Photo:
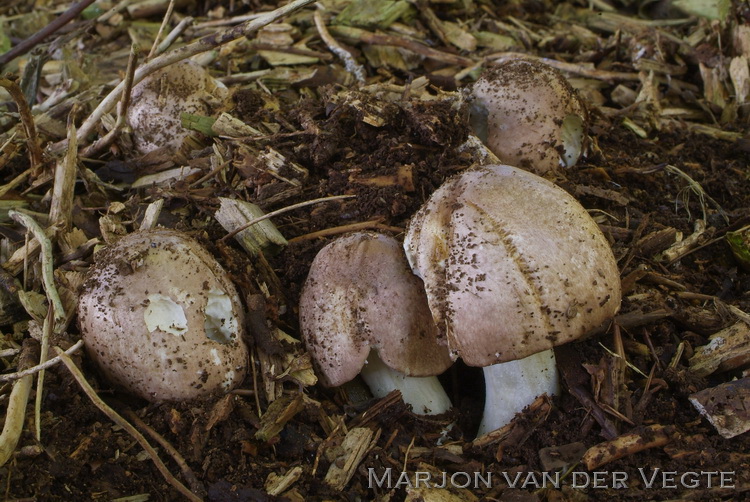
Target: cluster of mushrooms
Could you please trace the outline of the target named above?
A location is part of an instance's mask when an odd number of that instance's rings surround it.
[[[321,250],[312,263],[298,306],[301,332],[323,385],[339,386],[361,375],[377,398],[398,389],[416,414],[441,414],[452,408],[451,402],[436,377],[459,358],[469,365],[484,367],[487,399],[479,436],[503,426],[540,394],[557,394],[559,385],[552,348],[604,329],[620,306],[619,272],[609,244],[585,209],[561,188],[537,175],[574,165],[585,150],[587,110],[563,76],[543,63],[513,59],[485,73],[472,88],[472,127],[501,163],[469,169],[445,182],[410,220],[403,245],[391,236],[363,231],[336,239]],[[168,229],[132,233],[98,255],[79,302],[79,325],[89,353],[112,381],[151,401],[192,399],[228,390],[243,380],[247,362],[241,302],[226,272],[199,243]],[[134,96],[165,101],[164,85],[215,95],[214,82],[193,63],[176,65],[181,78],[172,81],[159,74],[134,88]],[[130,114],[137,150],[146,154],[157,144],[177,148],[185,135],[176,124],[181,110],[157,121],[170,126],[171,133],[145,126],[151,123],[136,100]],[[205,98],[189,101],[190,112],[204,112]]]
[[[376,398],[398,389],[416,414],[442,414],[452,406],[436,377],[459,357],[468,365],[484,368],[486,390],[485,409],[478,436],[502,427],[541,394],[557,395],[559,386],[553,347],[604,330],[620,306],[620,285],[618,268],[608,242],[586,210],[567,192],[536,174],[508,165],[494,164],[468,170],[446,181],[410,220],[402,248],[395,239],[368,231],[347,235],[325,246],[314,260],[302,292],[299,315],[302,334],[324,384],[337,387],[360,373]],[[524,60],[512,60],[485,73],[473,87],[474,128],[501,162],[512,163],[540,173],[574,165],[584,150],[586,109],[563,76],[545,64]]]

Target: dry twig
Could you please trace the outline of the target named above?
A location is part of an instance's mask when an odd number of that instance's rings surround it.
[[[403,233],[404,229],[400,227],[389,226],[382,223],[382,219],[377,219],[368,221],[327,228],[322,230],[298,236],[291,239],[287,242],[292,243],[343,234],[345,233],[370,229],[399,233]]]
[[[365,69],[354,59],[352,55],[337,42],[331,35],[327,29],[319,9],[314,12],[314,19],[315,25],[321,38],[331,51],[343,61],[345,66],[346,70],[353,74],[358,83],[365,85]]]
[[[273,211],[250,221],[244,225],[234,230],[221,238],[219,242],[224,242],[246,229],[262,221],[296,209],[324,202],[343,199],[347,199],[355,197],[354,195],[340,195],[315,199],[288,206],[275,211]]]
[[[582,459],[582,464],[590,471],[616,460],[639,452],[647,449],[666,445],[672,438],[675,432],[674,427],[655,424],[647,427],[640,427],[635,429],[630,433],[622,435],[610,441],[603,442],[588,449]]]
[[[73,118],[76,114],[78,106],[74,106],[68,117],[68,134],[69,146],[65,156],[62,160],[57,162],[54,178],[53,192],[49,215],[51,221],[59,225],[60,230],[65,231],[69,231],[72,221],[72,214],[75,184],[78,158],[78,153],[77,142],[75,134],[75,124]]]
[[[47,37],[78,16],[84,9],[96,0],[83,0],[73,5],[61,15],[46,26],[0,56],[0,66],[2,66],[19,56],[24,54],[40,43]]]
[[[46,361],[49,349],[49,341],[52,331],[59,331],[63,329],[66,317],[63,305],[54,283],[54,263],[51,243],[44,231],[33,218],[26,214],[11,210],[9,216],[26,227],[34,236],[41,246],[42,272],[42,281],[50,304],[50,308],[44,322],[43,332],[40,351],[40,364]],[[41,402],[43,395],[43,385],[45,372],[43,368],[38,374],[37,383],[37,391],[35,404],[36,432],[37,441],[41,439]]]
[[[56,356],[42,363],[29,368],[12,373],[4,374],[0,375],[0,382],[6,382],[16,380],[33,375],[53,366],[60,362],[60,356]],[[65,351],[65,354],[71,355],[80,349],[83,345],[83,340],[79,340],[73,345]]]
[[[55,326],[61,326],[65,319],[65,311],[61,300],[56,290],[54,280],[54,262],[52,252],[52,245],[44,230],[32,217],[27,214],[14,210],[10,210],[8,214],[11,218],[27,228],[38,242],[41,247],[42,257],[42,281],[52,307],[54,316]]]
[[[170,0],[168,7],[158,31],[153,43],[150,51],[146,59],[150,59],[156,54],[160,39],[163,33],[165,28],[171,17],[174,8],[175,0]]]
[[[138,47],[133,43],[131,50],[126,71],[122,96],[118,108],[118,115],[117,120],[113,128],[106,135],[84,149],[81,154],[82,157],[91,157],[113,143],[126,121],[127,111],[130,105],[131,91],[134,84],[133,80],[136,68],[138,56]],[[73,142],[69,138],[68,152],[72,147]]]
[[[7,90],[17,105],[20,116],[26,135],[32,173],[32,177],[37,177],[42,167],[43,157],[41,148],[39,145],[34,120],[29,106],[20,87],[16,82],[6,78],[0,78],[0,86]]]
[[[132,410],[126,410],[126,414],[135,425],[143,430],[162,446],[178,465],[184,477],[190,486],[193,492],[201,493],[205,492],[205,488],[202,483],[198,480],[194,473],[187,463],[185,459],[166,439],[147,424]]]
[[[402,37],[388,34],[370,32],[362,29],[342,26],[331,26],[332,33],[343,37],[352,38],[368,44],[400,47],[415,53],[444,63],[456,65],[464,67],[470,67],[475,65],[476,61],[470,58],[465,57],[434,49],[422,43]]]
[[[174,42],[194,21],[194,17],[187,16],[180,21],[170,32],[165,38],[158,46],[156,50],[155,55],[161,54],[167,50]]]
[[[5,420],[2,432],[0,435],[0,466],[5,464],[15,450],[22,432],[26,411],[27,404],[33,381],[33,375],[27,375],[16,381],[11,392],[5,416]],[[18,367],[24,369],[30,365],[36,356],[35,352],[36,342],[29,338],[24,343],[24,350],[21,354]]]

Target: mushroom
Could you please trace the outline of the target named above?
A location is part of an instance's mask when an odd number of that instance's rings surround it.
[[[436,344],[437,327],[433,323],[421,281],[410,271],[399,242],[389,236],[370,232],[358,232],[339,238],[322,248],[313,261],[299,301],[299,316],[302,335],[318,371],[321,383],[330,387],[341,385],[353,379],[360,373],[375,397],[382,397],[394,390],[400,390],[404,401],[418,414],[439,414],[448,410],[452,405],[435,375],[444,372],[452,363],[445,346]]]
[[[504,425],[542,393],[556,394],[558,385],[552,347],[577,339],[605,327],[620,306],[620,286],[618,269],[610,247],[594,221],[575,199],[556,185],[529,172],[505,165],[491,165],[467,171],[449,180],[437,189],[409,223],[404,245],[409,262],[414,272],[423,279],[431,312],[454,358],[461,357],[467,365],[485,367],[486,400],[480,435]]]
[[[486,70],[472,87],[471,121],[476,134],[502,162],[541,174],[563,167],[571,167],[577,163],[584,148],[588,118],[586,107],[576,92],[558,70],[540,62],[523,59],[513,59]]]
[[[209,115],[213,107],[220,104],[228,98],[229,92],[225,85],[211,77],[205,68],[190,60],[184,60],[161,69],[146,77],[132,89],[130,106],[127,113],[127,120],[133,132],[133,137],[136,149],[139,154],[144,155],[160,148],[176,151],[191,131],[182,126],[182,113]]]
[[[88,353],[108,379],[134,394],[151,401],[181,401],[229,391],[244,379],[248,354],[243,338],[243,312],[238,294],[228,275],[214,258],[197,242],[177,230],[157,229],[131,233],[99,253],[87,276],[78,305],[79,327]]]

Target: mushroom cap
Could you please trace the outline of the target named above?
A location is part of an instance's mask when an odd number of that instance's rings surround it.
[[[485,71],[473,86],[471,92],[474,97],[474,108],[481,110],[486,122],[486,130],[481,133],[489,149],[504,163],[512,165],[540,174],[557,169],[562,166],[571,167],[577,162],[582,152],[586,133],[588,114],[584,103],[562,74],[556,69],[537,61],[522,59],[512,59]]]
[[[151,401],[180,401],[228,391],[243,380],[246,370],[248,352],[242,337],[243,313],[237,292],[223,268],[198,242],[177,231],[159,229],[131,233],[98,254],[87,276],[78,305],[79,326],[88,353],[108,379],[135,394]]]
[[[465,172],[449,180],[436,191],[410,221],[404,245],[407,257],[415,273],[423,278],[431,311],[447,342],[453,358],[461,357],[467,365],[482,366],[519,359],[584,336],[606,324],[619,308],[621,291],[618,268],[610,247],[594,221],[575,199],[556,185],[531,173],[506,165],[492,165]]]
[[[191,131],[182,127],[181,114],[210,115],[212,108],[211,103],[225,101],[229,93],[226,86],[213,78],[205,68],[190,60],[185,60],[165,67],[146,77],[131,90],[131,103],[128,109],[127,120],[132,130],[136,150],[142,155],[163,147],[176,151]]]
[[[338,386],[351,380],[359,374],[371,350],[376,349],[381,360],[389,367],[408,376],[431,376],[444,372],[452,363],[446,346],[436,344],[437,329],[433,322],[421,280],[411,272],[400,244],[391,237],[371,232],[357,232],[337,239],[325,246],[315,257],[304,285],[299,304],[299,316],[303,338],[320,374],[322,384],[329,386]]]

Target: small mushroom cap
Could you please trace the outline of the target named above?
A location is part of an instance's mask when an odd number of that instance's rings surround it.
[[[89,355],[111,381],[150,401],[180,401],[228,391],[243,380],[246,371],[247,349],[242,339],[243,313],[237,292],[226,273],[215,259],[196,241],[177,231],[158,229],[129,234],[110,247],[100,252],[89,272],[78,305],[79,326]]]
[[[478,120],[487,122],[477,132],[491,150],[502,162],[541,174],[563,167],[571,167],[577,162],[583,150],[588,120],[587,110],[577,93],[559,71],[543,63],[531,60],[513,59],[486,70],[472,88],[475,113],[483,116]]]
[[[223,84],[211,77],[207,70],[198,64],[189,60],[185,60],[168,66],[146,77],[132,89],[131,102],[127,115],[127,120],[132,130],[136,150],[143,155],[160,148],[167,148],[173,151],[178,150],[183,140],[192,132],[182,126],[181,114],[210,115],[213,103],[220,103],[227,99],[229,92]]]
[[[308,350],[316,363],[323,385],[338,386],[351,380],[359,374],[371,350],[376,349],[381,360],[391,368],[408,376],[431,376],[444,372],[452,364],[447,348],[436,341],[437,329],[432,320],[421,280],[411,272],[400,244],[392,237],[370,232],[358,232],[337,239],[323,248],[313,261],[300,298],[299,313],[302,334]]]
[[[494,165],[465,172],[449,180],[434,193],[410,222],[404,245],[412,269],[424,280],[430,307],[437,325],[442,328],[453,358],[460,357],[470,366],[484,366],[522,358],[578,338],[595,330],[607,322],[619,308],[621,295],[618,269],[610,247],[597,225],[579,203],[561,188],[533,174],[510,166]]]

